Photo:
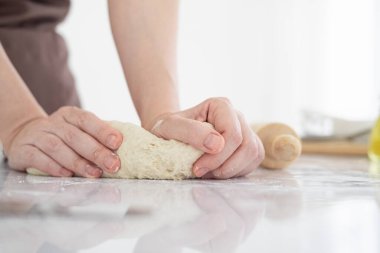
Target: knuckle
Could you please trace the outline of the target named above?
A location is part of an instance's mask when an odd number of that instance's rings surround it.
[[[210,97],[212,98],[207,98],[203,103],[207,104],[216,100],[216,97]]]
[[[81,172],[83,169],[86,163],[85,160],[79,157],[77,157],[73,162],[73,170],[77,172]]]
[[[264,159],[265,155],[264,149],[263,148],[261,144],[259,139],[258,138],[255,140],[251,141],[247,144],[245,146],[246,152],[249,157],[253,158],[253,160],[260,162]]]
[[[214,173],[214,176],[219,179],[227,179],[233,176],[232,172],[230,172],[234,170],[229,169],[226,167],[220,167],[222,168],[218,169],[219,171],[218,173]]]
[[[46,136],[43,142],[45,143],[43,144],[47,152],[55,152],[61,148],[61,143],[59,139],[52,136]]]
[[[99,137],[105,137],[109,134],[107,133],[111,133],[113,131],[109,129],[111,128],[104,126],[100,127],[96,132],[96,136]]]
[[[222,103],[226,103],[225,104],[231,105],[231,102],[229,98],[225,97],[219,97],[215,98],[218,99],[216,100]]]
[[[77,125],[81,127],[83,127],[89,119],[89,113],[87,112],[82,111],[77,113]]]
[[[73,106],[62,106],[64,107],[60,107],[57,111],[57,113],[62,114],[69,114],[73,112],[78,109],[77,107]]]
[[[210,171],[219,170],[220,170],[221,167],[226,160],[225,158],[219,155],[218,155],[214,157],[210,157],[210,159],[209,160],[205,160],[203,164],[203,167],[206,167],[210,169]]]
[[[91,160],[94,162],[100,161],[101,159],[101,157],[105,156],[105,155],[107,151],[102,147],[99,147],[95,148],[91,154]]]
[[[55,162],[53,161],[48,161],[45,166],[45,168],[39,168],[42,170],[48,172],[54,172],[58,170],[59,168]]]
[[[233,131],[231,135],[230,140],[235,146],[239,146],[241,145],[243,141],[243,137],[241,132],[236,130],[234,131]]]
[[[74,139],[76,139],[76,136],[74,132],[70,130],[65,130],[63,134],[63,139],[66,143],[71,144],[72,144]]]
[[[95,115],[92,113],[79,108],[74,106],[63,106],[65,107],[61,107],[58,111],[59,113],[60,114],[55,116],[62,117],[74,125],[81,128],[85,128],[89,121],[92,121]]]
[[[231,104],[231,102],[229,98],[225,97],[213,97],[206,99],[206,101],[204,102],[208,103],[206,102],[210,103],[211,101],[211,103],[215,102],[220,103]]]
[[[235,110],[235,111],[237,115],[240,120],[245,121],[245,117],[244,114],[240,111],[239,110]]]
[[[256,158],[258,156],[259,152],[259,146],[257,142],[258,141],[254,139],[250,139],[252,140],[244,141],[244,143],[242,145],[246,153],[247,154],[252,157]]]
[[[53,113],[53,116],[59,114],[60,115],[61,114],[65,114],[65,113],[67,110],[66,105],[65,107],[61,107],[56,111]]]

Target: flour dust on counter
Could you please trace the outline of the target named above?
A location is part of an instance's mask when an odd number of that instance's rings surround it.
[[[4,163],[0,168],[0,253],[29,252],[33,253],[46,252],[52,253],[65,252],[95,253],[100,252],[212,252],[218,253],[287,252],[316,252],[380,253],[380,173],[369,169],[369,162],[363,158],[311,156],[302,156],[299,160],[286,170],[270,170],[258,169],[246,177],[227,180],[186,180],[178,181],[156,180],[99,179],[39,177],[10,170]]]

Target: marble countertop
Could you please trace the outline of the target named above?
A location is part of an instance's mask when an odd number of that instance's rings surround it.
[[[37,252],[80,252],[84,253],[107,252],[214,252],[222,253],[233,252],[293,252],[317,252],[357,252],[380,253],[380,169],[370,165],[366,158],[348,157],[303,156],[287,170],[273,171],[258,169],[248,177],[223,181],[209,180],[167,181],[69,178],[36,177],[9,170],[4,164],[0,165],[0,253]]]

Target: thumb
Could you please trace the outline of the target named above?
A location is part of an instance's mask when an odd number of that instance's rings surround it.
[[[151,131],[154,134],[165,139],[174,139],[181,142],[188,144],[194,147],[207,153],[214,154],[219,153],[224,147],[225,142],[223,136],[214,129],[211,124],[190,119],[185,118],[178,115],[171,115],[163,119],[159,120],[153,127]]]

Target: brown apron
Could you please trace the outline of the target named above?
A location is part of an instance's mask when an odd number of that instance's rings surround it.
[[[71,105],[80,106],[79,98],[76,89],[73,77],[68,66],[68,54],[64,39],[55,30],[56,26],[64,19],[68,12],[70,4],[70,0],[0,0],[0,40],[7,54],[17,70],[37,100],[49,115],[63,105]]]

